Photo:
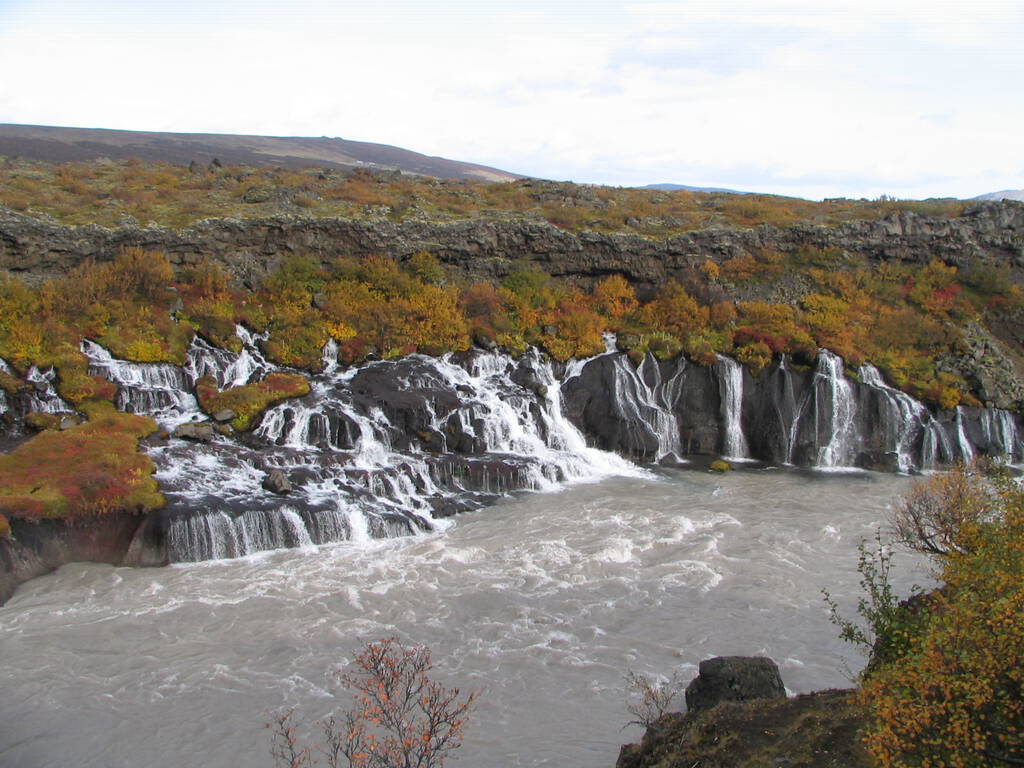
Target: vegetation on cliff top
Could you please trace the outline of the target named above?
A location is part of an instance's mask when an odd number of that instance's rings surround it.
[[[152,475],[155,468],[149,457],[138,451],[138,440],[156,430],[156,424],[149,418],[115,411],[109,403],[93,402],[84,407],[89,417],[89,422],[60,431],[47,430],[9,453],[0,456],[0,516],[33,519],[52,517],[80,518],[117,511],[143,512],[162,507],[164,500]]]
[[[254,291],[236,289],[218,266],[206,262],[175,276],[164,254],[127,248],[112,263],[83,263],[64,276],[34,288],[11,276],[0,278],[0,355],[23,373],[29,365],[57,367],[59,392],[73,403],[114,397],[113,385],[89,374],[79,344],[82,337],[95,339],[119,357],[140,362],[164,360],[180,364],[194,332],[226,347],[238,350],[237,323],[268,334],[262,348],[278,364],[317,371],[322,365],[322,349],[329,339],[337,340],[342,364],[417,352],[433,354],[466,349],[473,341],[520,350],[531,344],[543,347],[558,361],[603,352],[602,332],[614,331],[636,361],[649,351],[662,360],[683,352],[697,364],[712,365],[720,354],[732,355],[757,375],[779,354],[790,354],[797,365],[812,365],[820,346],[839,353],[853,372],[863,361],[877,364],[892,384],[941,408],[978,403],[968,383],[942,361],[966,353],[960,329],[970,321],[993,317],[1016,318],[1024,311],[1024,291],[996,269],[962,272],[937,260],[923,268],[852,263],[840,253],[806,247],[791,255],[768,252],[707,264],[665,284],[648,302],[640,302],[624,278],[614,274],[588,289],[555,280],[537,269],[519,268],[497,283],[454,278],[430,253],[420,252],[400,264],[388,258],[339,259],[323,264],[304,256],[291,256]],[[783,272],[800,275],[805,291],[797,304],[756,300],[733,302],[728,288],[770,279]]]
[[[179,227],[207,217],[248,217],[297,212],[313,216],[443,220],[480,216],[536,218],[570,230],[623,231],[658,236],[719,226],[753,226],[764,223],[782,226],[803,222],[832,224],[855,219],[874,219],[905,210],[941,216],[959,216],[965,208],[961,201],[830,200],[821,203],[769,195],[713,193],[591,186],[525,179],[513,182],[454,181],[364,170],[351,171],[275,169],[215,165],[187,167],[133,160],[55,165],[0,157],[0,204],[18,211],[50,216],[66,224],[120,225],[127,219]]]

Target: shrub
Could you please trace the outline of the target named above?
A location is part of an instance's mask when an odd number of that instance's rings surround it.
[[[942,554],[935,556],[943,588],[932,595],[932,602],[915,632],[911,632],[905,653],[874,670],[861,687],[857,698],[874,716],[866,737],[867,747],[882,768],[910,766],[947,766],[971,768],[1024,764],[1024,488],[1009,479],[997,478],[993,483],[997,515],[977,517],[970,509],[956,516],[961,518]]]
[[[89,422],[61,431],[44,431],[11,452],[0,456],[0,511],[10,516],[31,518],[54,517],[73,517],[119,511],[141,512],[159,508],[165,503],[152,476],[155,468],[149,457],[138,451],[138,439],[156,430],[155,421],[146,417],[116,412],[110,403],[93,402],[82,406],[89,416]]]
[[[947,472],[916,482],[912,488],[901,500],[894,511],[893,520],[896,538],[902,544],[917,552],[945,557],[971,542],[964,534],[967,526],[973,527],[993,519],[996,500],[985,474],[985,466],[978,461],[967,465],[957,465]]]
[[[450,753],[461,746],[463,731],[476,699],[476,691],[462,696],[458,688],[447,688],[431,679],[432,663],[430,649],[418,645],[406,646],[397,638],[392,637],[369,643],[355,657],[356,673],[339,675],[341,685],[355,695],[355,706],[339,719],[332,715],[320,723],[325,740],[315,748],[331,768],[344,765],[354,768],[441,768]],[[293,768],[316,763],[312,746],[302,746],[291,723],[292,711],[278,715],[268,727],[273,729],[271,753],[279,767]]]
[[[765,343],[759,341],[750,343],[740,347],[736,351],[736,359],[741,363],[747,366],[753,376],[757,376],[766,368],[771,364],[773,357],[772,349]]]
[[[645,728],[653,726],[669,711],[674,699],[684,690],[685,686],[676,670],[669,679],[656,679],[628,670],[625,675],[627,700],[626,709],[633,718],[626,725],[638,725]]]
[[[840,629],[839,637],[856,646],[866,655],[871,656],[869,667],[882,660],[896,657],[905,653],[909,640],[906,628],[913,615],[907,604],[902,602],[894,591],[890,579],[893,554],[891,548],[883,542],[880,529],[875,533],[875,546],[871,549],[865,539],[858,546],[858,562],[857,569],[861,576],[859,584],[863,593],[859,599],[856,611],[862,623],[841,616],[836,603],[827,590],[822,590],[830,612],[830,621]]]

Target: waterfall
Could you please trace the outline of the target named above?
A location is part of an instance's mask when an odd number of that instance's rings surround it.
[[[323,371],[310,376],[310,394],[271,406],[250,433],[221,436],[206,444],[174,438],[146,445],[168,504],[164,514],[170,558],[183,561],[237,557],[280,547],[298,547],[444,529],[451,514],[480,507],[509,492],[557,490],[562,484],[644,472],[620,456],[591,447],[576,423],[589,423],[580,413],[595,415],[624,449],[657,460],[682,454],[680,427],[702,430],[703,445],[712,445],[717,425],[722,454],[739,460],[763,449],[744,433],[744,399],[750,409],[765,392],[788,391],[787,406],[772,423],[774,452],[786,451],[786,459],[825,468],[847,467],[864,460],[866,446],[895,456],[899,470],[911,471],[917,451],[924,470],[973,453],[972,435],[980,451],[1024,454],[1014,416],[1004,411],[956,412],[956,441],[919,402],[887,385],[873,366],[861,367],[861,413],[839,357],[822,349],[809,385],[795,396],[794,381],[770,384],[746,378],[738,362],[721,357],[713,370],[689,367],[684,359],[661,364],[650,354],[636,367],[610,343],[604,355],[567,364],[560,379],[550,361],[535,349],[519,357],[477,350],[435,358],[418,355],[348,367],[338,365],[338,344],[332,340],[322,350]],[[117,407],[154,416],[166,427],[204,418],[191,391],[199,377],[213,376],[221,387],[244,384],[281,369],[262,356],[258,337],[239,327],[240,352],[234,353],[194,338],[184,366],[118,360],[94,341],[81,342],[91,371],[118,384]],[[31,369],[29,398],[37,410],[71,410],[54,391],[54,371]],[[701,401],[721,409],[693,427],[685,411]],[[291,489],[264,482],[276,470],[287,475]],[[757,419],[748,414],[747,430],[757,429]]]
[[[854,467],[856,431],[856,407],[852,385],[844,375],[842,358],[822,348],[818,354],[817,362],[810,386],[801,399],[789,431],[787,465],[797,460],[795,454],[802,435],[810,450],[811,465],[821,470]]]
[[[912,450],[916,438],[924,432],[926,441],[934,442],[927,450],[930,455],[928,459],[923,458],[926,449],[922,448],[922,468],[934,467],[934,457],[939,447],[935,440],[936,432],[941,433],[929,411],[923,404],[906,394],[886,384],[877,368],[869,363],[864,363],[857,372],[861,383],[875,391],[883,402],[884,412],[880,429],[885,451],[896,456],[898,472],[907,473],[915,469]]]
[[[202,417],[198,403],[190,391],[191,387],[184,371],[177,366],[167,363],[134,363],[114,358],[105,348],[90,340],[82,340],[81,351],[89,359],[89,375],[100,375],[119,386],[115,405],[118,409],[128,412],[150,415],[163,425],[169,427]]]
[[[222,441],[200,446],[176,441],[150,451],[160,470],[157,475],[174,511],[168,534],[170,558],[185,561],[240,556],[273,548],[412,533],[446,527],[445,514],[477,507],[498,494],[521,490],[551,491],[567,482],[588,481],[615,474],[637,474],[642,471],[620,457],[587,446],[585,438],[561,413],[561,385],[547,360],[534,350],[517,360],[497,351],[433,358],[417,355],[344,369],[336,364],[337,346],[331,341],[323,350],[324,370],[311,377],[311,394],[270,407],[243,446]],[[187,378],[210,374],[227,383],[246,353],[257,369],[270,364],[251,350],[247,349],[235,357],[198,340],[189,354]],[[275,467],[297,480],[286,502],[260,487],[264,473]],[[186,456],[192,467],[187,471],[177,464]]]
[[[965,426],[964,417],[964,407],[959,405],[956,409],[955,425],[957,436],[957,445],[961,461],[966,464],[974,460],[976,454],[973,446],[968,438]]]
[[[742,427],[743,371],[739,362],[719,355],[716,367],[718,373],[723,431],[722,450],[725,459],[740,460],[749,458],[749,449]]]
[[[242,341],[242,350],[238,353],[216,347],[198,337],[194,338],[187,355],[186,363],[184,369],[192,384],[204,376],[212,376],[216,381],[219,389],[240,386],[261,379],[268,373],[277,368],[266,360],[259,349],[258,342],[267,339],[267,334],[253,334],[242,326],[237,324],[234,334]],[[335,361],[337,355],[335,345]]]
[[[255,511],[232,517],[222,511],[177,518],[171,522],[167,534],[168,552],[172,562],[192,562],[240,557],[274,549],[312,546],[313,542],[302,516],[293,508],[284,507],[273,512]]]
[[[1005,456],[1008,462],[1024,456],[1024,446],[1022,446],[1016,423],[1011,413],[1001,409],[984,409],[980,415],[980,424],[984,441],[989,452]]]

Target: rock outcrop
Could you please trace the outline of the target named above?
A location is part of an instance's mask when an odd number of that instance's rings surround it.
[[[750,657],[731,656],[710,658],[700,662],[698,675],[688,686],[685,692],[685,699],[688,711],[693,712],[710,709],[722,702],[743,701],[758,699],[785,698],[786,692],[777,666],[772,659],[765,657]]]
[[[790,253],[803,246],[830,248],[879,261],[893,260],[924,264],[936,258],[961,266],[978,262],[1024,267],[1024,203],[1009,202],[979,203],[959,218],[932,217],[911,213],[894,214],[879,220],[849,222],[834,226],[803,224],[782,228],[765,225],[749,229],[713,228],[657,239],[632,234],[572,233],[540,220],[480,218],[447,222],[331,219],[286,216],[248,219],[206,219],[180,231],[157,226],[108,229],[94,225],[64,226],[0,209],[0,269],[40,277],[61,274],[85,259],[111,260],[121,248],[131,246],[164,251],[177,266],[189,266],[206,258],[225,267],[240,283],[253,285],[291,254],[309,255],[326,263],[339,256],[388,255],[398,260],[424,249],[465,274],[499,278],[521,264],[535,264],[553,275],[588,282],[619,272],[636,285],[641,293],[710,259],[718,261],[764,249]]]
[[[7,601],[19,584],[50,572],[67,563],[83,561],[123,565],[144,517],[125,513],[116,513],[78,521],[68,521],[61,519],[44,519],[37,522],[31,522],[15,518],[10,521],[10,535],[0,539],[0,605]],[[137,548],[139,558],[146,559],[140,543]]]
[[[793,697],[722,703],[713,709],[684,714],[670,714],[647,730],[639,744],[623,745],[615,768],[735,768],[739,766],[799,766],[803,768],[869,768],[874,764],[860,739],[860,731],[867,724],[865,714],[850,701],[850,690],[830,690]]]

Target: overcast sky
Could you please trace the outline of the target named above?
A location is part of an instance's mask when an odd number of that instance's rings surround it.
[[[379,142],[541,177],[620,185],[662,182],[717,186],[811,197],[965,197],[1024,185],[1024,3],[1020,0],[738,0],[658,2],[475,0],[332,2],[324,0],[151,0],[0,0],[0,122],[167,131],[327,136]]]

